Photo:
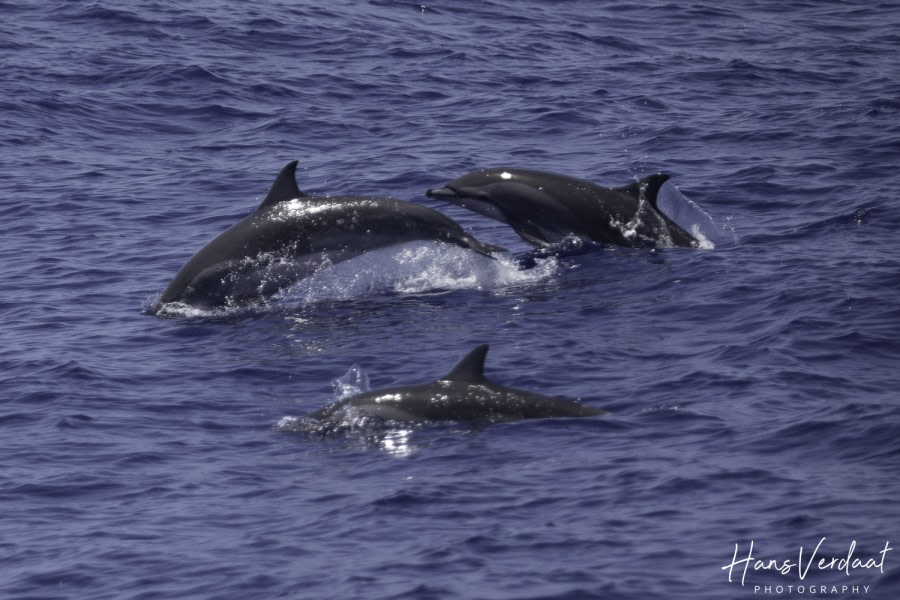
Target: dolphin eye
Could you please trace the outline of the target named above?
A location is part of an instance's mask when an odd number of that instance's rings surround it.
[[[508,180],[512,178],[512,174],[508,172],[502,172],[500,175],[501,178],[505,180]]]

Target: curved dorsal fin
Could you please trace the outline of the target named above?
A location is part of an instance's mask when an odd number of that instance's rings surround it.
[[[267,195],[260,205],[257,210],[285,201],[306,196],[300,190],[296,182],[295,172],[298,162],[299,161],[295,160],[288,163],[281,171],[276,178]]]
[[[484,375],[484,362],[489,348],[488,344],[482,344],[474,349],[468,354],[446,375],[439,380],[443,381],[477,383],[483,383],[487,381]]]
[[[671,177],[667,174],[663,173],[657,173],[637,180],[625,186],[613,189],[619,192],[639,200],[641,199],[643,190],[643,198],[656,208],[657,197],[660,187]]]

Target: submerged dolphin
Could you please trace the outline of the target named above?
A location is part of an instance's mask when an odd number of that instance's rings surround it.
[[[429,190],[429,197],[454,203],[509,225],[526,241],[538,247],[546,248],[572,235],[595,242],[630,247],[697,247],[699,241],[661,212],[657,206],[657,195],[661,186],[670,176],[661,173],[649,176],[619,188],[606,188],[587,181],[549,172],[511,168],[492,168],[472,172],[450,182],[443,187]]]
[[[432,383],[396,387],[362,393],[339,401],[310,414],[311,418],[331,423],[349,421],[359,417],[370,417],[378,420],[415,423],[445,421],[482,422],[502,422],[515,420],[556,417],[581,417],[608,414],[607,411],[587,406],[571,400],[547,396],[494,384],[484,376],[484,364],[489,345],[485,344],[477,347],[461,360],[451,372]]]
[[[313,273],[324,264],[344,261],[371,250],[412,241],[438,241],[452,243],[487,256],[503,249],[480,242],[469,235],[452,219],[430,208],[418,204],[380,197],[356,196],[313,197],[303,194],[297,186],[295,175],[297,161],[292,161],[282,169],[264,200],[256,210],[209,242],[182,267],[165,289],[153,309],[154,314],[165,304],[176,302],[204,308],[262,301],[278,291]]]

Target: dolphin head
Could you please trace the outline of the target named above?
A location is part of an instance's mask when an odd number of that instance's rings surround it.
[[[447,183],[443,187],[431,189],[425,193],[428,197],[456,204],[492,219],[509,224],[509,219],[505,210],[504,197],[508,196],[506,187],[518,179],[514,174],[514,169],[493,168],[474,171]]]
[[[447,183],[444,187],[431,189],[425,193],[428,197],[453,203],[510,226],[522,237],[531,243],[542,247],[561,240],[575,225],[573,215],[559,198],[583,182],[547,172],[515,168],[501,167],[474,171]]]

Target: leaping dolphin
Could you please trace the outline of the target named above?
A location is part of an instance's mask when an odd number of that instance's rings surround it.
[[[629,247],[698,247],[698,240],[660,211],[657,205],[657,195],[662,184],[669,179],[669,175],[661,173],[649,176],[619,188],[606,188],[584,180],[549,172],[512,168],[493,168],[474,171],[448,183],[444,187],[428,190],[429,197],[454,203],[509,225],[526,241],[537,247],[546,248],[572,235],[594,242]]]
[[[307,196],[298,189],[295,177],[297,161],[292,161],[282,169],[265,198],[255,211],[213,239],[187,261],[164,290],[152,310],[157,314],[163,305],[176,302],[200,308],[204,308],[260,302],[312,273],[324,264],[340,262],[372,250],[413,241],[437,241],[455,244],[487,256],[504,249],[478,241],[469,235],[452,219],[426,206],[394,199],[366,196],[339,196],[323,197]]]
[[[382,421],[417,423],[448,421],[492,423],[516,420],[558,417],[581,417],[608,414],[606,411],[563,398],[551,397],[499,385],[491,382],[484,376],[484,363],[489,346],[485,343],[475,348],[446,375],[431,383],[396,387],[362,393],[336,402],[309,415],[319,421],[329,423],[353,422],[358,418],[372,418]]]

